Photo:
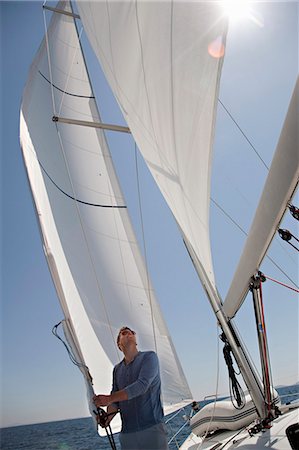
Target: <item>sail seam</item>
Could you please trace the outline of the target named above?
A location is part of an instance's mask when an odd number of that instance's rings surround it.
[[[146,281],[147,285],[146,287],[148,294],[149,298],[149,302],[151,314],[151,318],[153,333],[154,342],[156,353],[157,351],[157,341],[154,316],[153,305],[153,300],[150,285],[149,272],[147,255],[147,251],[145,237],[144,223],[143,218],[140,187],[139,175],[137,155],[137,147],[135,142],[135,162],[136,178],[137,184],[138,202],[140,218],[141,225],[142,239],[144,254],[145,267],[146,275]]]
[[[67,78],[65,82],[65,87],[60,103],[59,110],[58,114],[60,115],[61,114],[61,110],[63,105],[63,100],[64,102],[65,95],[68,95],[68,92],[66,91],[69,81],[72,70],[73,64],[74,64],[77,53],[80,48],[80,41],[83,29],[82,27],[80,32],[79,34],[74,18],[73,20],[74,24],[74,25],[76,29],[78,41],[77,42],[77,46],[75,49],[73,56],[73,58],[69,67]]]
[[[59,91],[66,95],[72,96],[80,98],[95,99],[95,97],[93,96],[87,96],[83,95],[75,94],[65,91],[52,83],[52,82],[45,77],[41,71],[38,71],[39,74],[53,87]]]
[[[105,208],[119,208],[117,209],[123,208],[127,208],[127,206],[125,205],[106,205],[93,203],[84,201],[79,199],[72,196],[66,192],[61,188],[55,182],[47,172],[42,165],[38,159],[38,162],[41,168],[46,175],[56,188],[62,193],[69,198],[77,202],[90,206]]]
[[[141,32],[138,13],[138,7],[137,0],[135,0],[135,13],[137,32],[139,42],[140,50],[140,55],[141,67],[143,79],[145,95],[148,110],[150,125],[151,129],[148,130],[150,137],[153,141],[154,147],[155,152],[160,161],[160,165],[163,169],[165,166],[162,155],[162,152],[158,150],[160,150],[158,141],[154,124],[153,116],[149,97],[149,93],[146,75],[145,68],[144,54],[143,47]]]

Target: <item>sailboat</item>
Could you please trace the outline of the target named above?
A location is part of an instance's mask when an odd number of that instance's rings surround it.
[[[142,256],[112,159],[104,130],[132,135],[147,166],[173,215],[188,253],[216,317],[223,340],[232,353],[240,369],[251,399],[246,402],[257,421],[241,442],[263,432],[263,446],[267,445],[266,436],[279,418],[276,396],[269,381],[267,344],[263,332],[260,341],[263,379],[258,376],[232,322],[251,286],[255,294],[255,308],[262,317],[259,267],[298,184],[298,134],[297,130],[298,84],[295,88],[282,133],[255,219],[226,299],[221,300],[214,273],[210,240],[209,219],[212,151],[215,131],[217,104],[227,37],[228,22],[217,2],[172,3],[168,2],[77,2],[76,13],[68,1],[61,1],[54,7],[45,6],[53,15],[42,44],[32,64],[23,96],[20,118],[20,141],[40,228],[45,254],[64,315],[62,323],[66,340],[73,358],[83,374],[92,418],[94,407],[92,401],[93,393],[110,391],[112,368],[121,358],[115,342],[119,328],[125,324],[137,330],[140,348],[155,350],[159,356],[163,389],[162,395],[165,412],[169,413],[191,403],[193,397],[155,294],[146,262],[146,250]],[[81,30],[75,25],[79,19],[128,125],[104,124],[101,120],[81,44]],[[194,432],[182,448],[197,448],[199,441],[207,448],[216,448],[214,432],[222,426],[217,424],[215,412],[224,405],[215,403],[212,415],[202,411],[209,426],[197,431],[198,414],[192,418]],[[219,445],[233,445],[235,429],[228,435],[217,435]],[[272,448],[282,449],[288,438],[285,434]],[[288,425],[296,422],[296,412],[288,412]],[[114,431],[119,430],[120,424],[117,418],[112,426]],[[238,408],[244,407],[243,399],[238,399]],[[273,179],[280,181],[274,192]],[[281,158],[282,147],[288,156]],[[213,433],[210,442],[207,433]]]

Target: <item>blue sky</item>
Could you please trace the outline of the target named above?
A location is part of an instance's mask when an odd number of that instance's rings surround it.
[[[51,334],[52,326],[61,320],[62,314],[44,257],[36,219],[19,145],[19,110],[22,93],[30,64],[44,33],[43,15],[40,2],[1,2],[1,94],[2,216],[2,253],[1,338],[2,426],[56,420],[87,415],[84,384],[80,372],[71,364],[63,347]],[[260,24],[246,18],[230,27],[227,44],[227,53],[223,70],[220,98],[269,166],[276,145],[298,71],[298,4],[294,2],[255,3],[255,14]],[[143,180],[141,186],[143,202],[148,261],[153,282],[187,378],[197,400],[215,392],[217,363],[217,327],[212,313],[164,202],[159,196],[146,170],[141,167]],[[247,231],[267,172],[224,109],[219,104],[212,189],[212,197]],[[298,297],[292,292],[272,284],[268,281],[264,288],[265,304],[274,384],[290,384],[298,380]],[[213,205],[211,211],[211,228],[213,257],[219,292],[225,296],[242,248],[245,236]],[[125,172],[124,168],[134,171],[134,143],[127,137],[111,136],[110,141],[118,172],[125,178],[123,187],[133,214],[137,235],[141,236],[137,211],[134,176]],[[298,256],[276,238],[270,252],[273,258],[298,284]],[[252,313],[252,305],[248,297],[238,319],[238,326],[256,362],[257,356],[254,325],[247,326]],[[120,123],[121,117],[107,96],[108,108],[100,107],[104,122]],[[289,283],[269,261],[265,261],[263,269],[267,275]],[[221,361],[219,369],[222,377],[220,392],[228,392],[226,372]],[[298,226],[288,218],[286,227],[298,235]],[[104,83],[101,77],[95,81],[95,90],[101,90]]]

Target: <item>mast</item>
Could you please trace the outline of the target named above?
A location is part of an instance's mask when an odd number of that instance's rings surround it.
[[[196,271],[202,283],[213,311],[225,335],[227,340],[231,347],[234,356],[244,380],[261,419],[266,418],[266,411],[263,392],[263,388],[258,375],[250,362],[249,358],[238,337],[238,335],[232,323],[225,314],[221,300],[218,293],[211,284],[201,264],[187,239],[184,239],[185,244]]]
[[[265,322],[262,292],[262,283],[266,280],[263,274],[260,271],[256,276],[252,277],[252,282],[250,288],[252,294],[255,314],[260,356],[263,380],[266,414],[265,418],[270,420],[275,416],[275,412],[273,403],[272,388],[270,373],[270,362],[267,339],[266,326]]]

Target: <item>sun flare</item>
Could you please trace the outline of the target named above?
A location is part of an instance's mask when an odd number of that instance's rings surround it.
[[[228,16],[231,21],[239,21],[240,19],[249,18],[251,15],[251,10],[250,3],[247,1],[239,0],[237,1],[223,1],[222,4],[225,12]]]

